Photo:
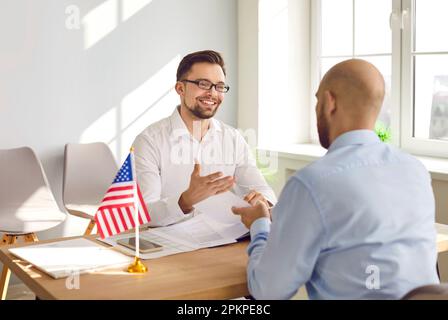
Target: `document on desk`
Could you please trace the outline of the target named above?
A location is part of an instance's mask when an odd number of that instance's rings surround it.
[[[195,205],[195,208],[204,214],[206,220],[217,229],[222,236],[230,238],[237,239],[247,234],[249,231],[242,223],[240,217],[234,214],[231,210],[232,207],[247,207],[251,205],[231,192],[226,192],[208,198],[205,200]]]
[[[179,253],[191,251],[203,248],[212,247],[236,242],[237,239],[247,234],[249,230],[241,223],[240,218],[232,213],[231,206],[244,207],[249,206],[249,204],[232,193],[229,192],[211,197],[195,206],[198,212],[195,216],[179,223],[164,227],[151,228],[141,232],[141,238],[157,243],[163,247],[161,251],[149,253],[140,253],[141,259],[152,259]],[[102,240],[101,240],[129,255],[133,255],[134,251],[124,247],[117,245],[117,240],[133,236],[133,234],[121,234]]]
[[[140,257],[145,260],[149,259],[153,259],[176,254],[181,253],[197,250],[199,248],[189,243],[176,239],[174,239],[163,234],[159,235],[159,234],[152,232],[156,229],[148,229],[150,230],[140,231],[140,238],[145,239],[151,242],[158,244],[162,246],[162,250],[154,252],[146,253],[140,253]],[[135,250],[133,250],[118,244],[117,241],[123,239],[136,236],[134,233],[124,233],[116,235],[109,238],[102,239],[98,238],[97,240],[101,241],[108,244],[118,250],[129,256],[135,256]]]
[[[96,271],[108,268],[126,266],[132,262],[132,258],[110,248],[105,247],[90,240],[82,238],[72,239],[49,243],[32,245],[24,247],[8,249],[12,254],[30,263],[40,270],[46,273],[56,279],[66,277],[75,274],[79,274],[91,271]]]
[[[231,237],[225,232],[226,230],[219,225],[214,223],[214,221],[207,218],[205,214],[198,214],[197,216],[180,223],[165,227],[155,228],[150,230],[151,233],[171,239],[171,240],[187,244],[198,249],[201,248],[212,247],[230,243],[236,242],[235,237]],[[226,224],[224,227],[228,227]]]
[[[205,214],[200,214],[188,220],[170,226],[164,227],[151,228],[140,233],[141,238],[155,243],[160,245],[164,248],[160,251],[148,253],[140,253],[141,259],[152,259],[175,254],[192,251],[204,248],[212,247],[236,242],[235,238],[227,237],[219,232],[207,219]],[[116,248],[126,254],[132,256],[135,254],[134,250],[118,245],[117,240],[134,236],[133,232],[126,234],[120,234],[103,240],[98,239]]]
[[[148,230],[148,234],[157,235],[178,243],[199,249],[233,243],[239,238],[247,234],[249,230],[242,223],[239,216],[234,215],[231,210],[231,206],[245,207],[250,205],[229,191],[218,195],[213,196],[195,205],[197,212],[195,216],[182,222],[165,227],[155,228]]]

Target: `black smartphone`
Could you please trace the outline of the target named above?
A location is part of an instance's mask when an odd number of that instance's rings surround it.
[[[140,253],[147,253],[152,252],[159,251],[163,249],[163,246],[160,245],[150,241],[140,238],[139,241],[139,245]],[[127,238],[118,240],[117,243],[121,245],[134,250],[136,249],[135,244],[135,237],[130,237],[132,238]]]

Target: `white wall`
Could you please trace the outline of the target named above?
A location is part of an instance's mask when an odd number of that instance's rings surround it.
[[[238,104],[238,127],[244,130],[251,129],[258,131],[258,126],[259,84],[258,68],[259,64],[258,47],[259,43],[258,38],[258,0],[240,0],[238,3],[238,62],[239,74],[238,83],[239,87]]]
[[[310,100],[311,56],[309,49],[311,45],[311,26],[310,22],[311,6],[311,0],[245,0],[238,2],[239,54],[239,95],[238,126],[246,130],[252,129],[258,132],[258,145],[263,148],[276,147],[280,144],[305,143],[310,141],[310,131],[308,126],[296,126],[297,119],[310,118],[311,104]]]
[[[1,0],[0,8],[0,149],[28,146],[32,147],[41,159],[55,197],[62,209],[62,177],[64,145],[69,142],[82,142],[103,141],[109,144],[120,163],[136,135],[152,122],[171,113],[178,99],[173,89],[177,64],[184,55],[195,50],[213,49],[221,52],[226,60],[228,79],[231,89],[216,117],[231,125],[236,125],[238,83],[237,78],[237,0],[13,0]],[[38,234],[40,239],[81,234],[86,227],[87,221],[69,215],[66,222],[54,229]],[[79,29],[74,28],[79,20]],[[79,19],[75,16],[79,9]]]

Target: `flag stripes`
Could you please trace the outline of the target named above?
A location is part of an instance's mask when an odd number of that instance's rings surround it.
[[[136,226],[148,223],[151,219],[139,187],[133,179],[132,170],[132,164],[129,155],[125,162],[119,171],[114,181],[106,193],[95,215],[95,219],[98,230],[102,238],[109,237],[136,227]],[[138,200],[138,222],[135,221],[135,204],[134,200]],[[134,199],[135,195],[135,188],[137,188],[137,199]]]

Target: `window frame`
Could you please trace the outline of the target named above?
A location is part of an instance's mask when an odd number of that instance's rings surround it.
[[[414,84],[415,56],[420,54],[414,50],[415,28],[415,0],[402,0],[403,10],[409,12],[404,18],[403,23],[402,60],[402,105],[401,131],[402,139],[402,148],[412,153],[425,156],[439,157],[448,158],[448,142],[431,139],[414,138],[414,119],[415,107],[414,103],[415,89]],[[427,52],[426,54],[447,54],[444,52]]]
[[[390,19],[390,25],[392,37],[391,58],[391,104],[391,144],[392,144],[414,154],[436,157],[448,158],[448,142],[426,139],[413,138],[414,126],[414,84],[413,78],[415,53],[413,49],[415,26],[415,0],[392,0],[392,7]],[[311,14],[311,76],[310,80],[311,86],[310,100],[313,108],[310,119],[310,123],[316,123],[316,118],[314,110],[316,100],[314,96],[320,81],[320,60],[327,57],[321,54],[321,0],[312,1]],[[352,56],[343,56],[349,58],[359,58],[377,56],[384,56],[384,54],[360,55],[355,55],[355,40],[353,36],[353,49]],[[316,126],[310,126],[310,142],[319,143]],[[355,32],[355,10],[353,10],[353,32]],[[354,7],[356,0],[352,0]]]

